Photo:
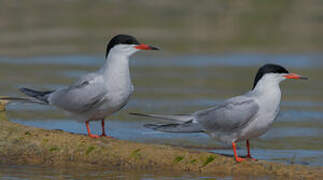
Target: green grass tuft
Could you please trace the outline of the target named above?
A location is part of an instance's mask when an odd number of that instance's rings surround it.
[[[140,153],[141,149],[137,149],[133,151],[130,155],[131,159],[132,158],[138,159],[141,158],[141,154]]]
[[[214,156],[210,155],[203,163],[202,167],[204,167],[214,160],[216,158]]]
[[[87,155],[92,152],[95,148],[96,147],[90,146],[89,146],[86,152],[86,156]]]
[[[52,147],[48,150],[51,152],[58,151],[59,149],[59,148],[55,146],[53,147]]]
[[[184,156],[177,156],[174,160],[175,163],[177,163],[183,160],[184,158]]]

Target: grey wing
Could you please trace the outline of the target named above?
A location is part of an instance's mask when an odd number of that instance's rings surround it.
[[[204,110],[194,113],[195,118],[198,123],[202,124],[206,131],[231,131],[244,126],[250,121],[251,121],[259,109],[258,105],[253,99],[236,97],[236,98],[230,100],[219,106]]]
[[[103,80],[91,74],[81,79],[73,85],[66,88],[56,90],[49,98],[50,104],[54,105],[58,107],[67,111],[77,113],[81,113],[89,111],[103,102],[106,94],[106,89],[104,85]]]

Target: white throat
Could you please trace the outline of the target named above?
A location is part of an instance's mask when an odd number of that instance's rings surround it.
[[[129,55],[126,54],[119,51],[113,51],[113,49],[112,48],[106,59],[106,61],[102,68],[100,69],[100,73],[102,73],[104,78],[106,82],[110,87],[107,88],[118,88],[116,89],[123,88],[127,88],[131,86],[132,86],[130,75],[129,66]]]
[[[285,80],[278,75],[273,74],[275,75],[266,75],[259,80],[256,86],[252,91],[252,92],[263,105],[268,111],[272,111],[272,110],[276,111],[279,107],[281,99],[281,90],[279,84],[282,80]]]
[[[261,79],[257,84],[255,88],[254,87],[253,91],[261,94],[267,94],[271,92],[277,91],[281,91],[280,90],[279,82],[273,81],[268,81],[265,79]]]

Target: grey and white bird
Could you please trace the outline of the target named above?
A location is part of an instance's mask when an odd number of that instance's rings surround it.
[[[244,158],[238,157],[236,150],[236,142],[241,141],[246,141],[248,151],[247,158],[251,158],[249,142],[249,139],[263,135],[269,129],[279,113],[281,98],[281,91],[279,85],[280,82],[286,79],[307,79],[307,78],[293,73],[289,73],[285,68],[279,65],[271,64],[266,64],[259,69],[255,78],[252,90],[240,96],[237,96],[226,100],[221,104],[204,110],[200,110],[188,115],[167,115],[153,114],[131,113],[132,115],[136,115],[161,119],[175,122],[171,124],[146,124],[144,127],[163,132],[180,133],[206,133],[212,138],[228,144],[232,144],[235,160],[239,162],[244,160]]]
[[[91,134],[89,126],[89,121],[97,121],[101,120],[102,124],[102,136],[106,136],[104,122],[105,118],[123,108],[127,103],[134,90],[129,71],[129,57],[139,50],[158,50],[158,48],[144,44],[140,44],[134,37],[122,34],[113,37],[107,45],[104,65],[97,71],[92,73],[86,74],[70,86],[50,91],[38,91],[25,88],[21,88],[20,90],[29,97],[25,98],[6,97],[1,99],[8,100],[16,100],[42,104],[51,105],[70,113],[79,121],[85,122],[89,137],[98,138],[98,135]]]

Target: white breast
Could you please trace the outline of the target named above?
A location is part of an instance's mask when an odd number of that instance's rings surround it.
[[[103,117],[103,118],[116,112],[126,105],[130,97],[133,92],[133,85],[131,81],[129,67],[129,59],[127,56],[117,55],[110,54],[107,60],[105,65],[101,68],[99,72],[102,76],[104,85],[107,91],[104,102],[91,114],[98,114],[94,116]]]
[[[280,109],[281,93],[279,86],[273,86],[269,89],[271,90],[263,91],[260,93],[255,93],[255,100],[259,105],[259,110],[252,121],[244,128],[241,131],[238,136],[238,140],[245,140],[263,135],[266,131],[267,132],[276,118],[278,114]]]

